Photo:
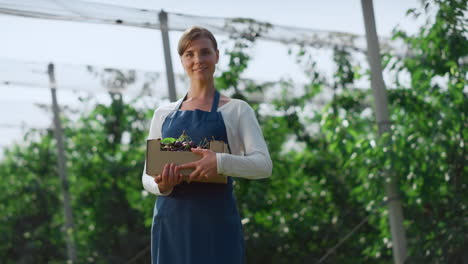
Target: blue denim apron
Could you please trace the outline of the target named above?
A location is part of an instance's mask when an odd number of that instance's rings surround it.
[[[152,239],[151,252],[153,264],[212,264],[235,264],[244,263],[244,243],[240,218],[233,193],[232,178],[228,177],[228,184],[184,182],[174,187],[172,193],[168,196],[158,196],[155,206],[152,229]],[[162,126],[162,138],[170,137],[177,138],[184,132],[197,144],[205,139],[210,140],[214,138],[228,143],[225,125],[221,113],[217,111],[220,96],[217,90],[213,100],[211,112],[202,111],[197,109],[193,111],[180,111],[180,106],[185,99],[181,101],[174,112],[167,116]]]

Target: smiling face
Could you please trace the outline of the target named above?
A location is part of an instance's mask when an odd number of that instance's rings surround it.
[[[180,58],[183,66],[187,74],[192,81],[208,81],[213,79],[213,75],[215,71],[215,67],[219,59],[219,51],[215,49],[214,45],[210,39],[202,37],[198,39],[192,40],[183,53]]]

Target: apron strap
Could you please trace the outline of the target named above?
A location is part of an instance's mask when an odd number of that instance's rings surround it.
[[[219,93],[216,89],[215,92],[215,93],[212,106],[211,111],[212,112],[216,112],[218,107],[220,94]]]
[[[183,102],[187,99],[188,93],[189,92],[187,92],[183,99],[176,105],[175,110],[176,111],[180,110],[180,108]]]

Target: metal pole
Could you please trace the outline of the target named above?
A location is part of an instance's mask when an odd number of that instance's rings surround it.
[[[74,230],[72,213],[71,204],[71,200],[69,192],[69,186],[67,178],[65,152],[64,147],[62,130],[59,115],[59,109],[56,96],[56,85],[54,71],[54,66],[51,62],[48,66],[48,72],[52,97],[52,105],[54,117],[54,134],[57,142],[58,156],[58,168],[59,176],[61,181],[61,185],[63,197],[64,212],[65,218],[65,238],[67,246],[67,253],[68,259],[72,261],[72,263],[77,263],[77,259],[76,248],[74,241]]]
[[[372,0],[361,0],[364,18],[366,34],[368,55],[371,73],[371,84],[373,91],[375,102],[375,109],[379,132],[379,137],[384,133],[390,133],[390,125],[388,107],[388,103],[385,85],[383,80],[378,38],[377,35]],[[389,210],[389,217],[392,239],[393,255],[395,264],[403,264],[407,256],[407,245],[405,231],[403,225],[403,216],[401,203],[398,192],[395,175],[390,174],[387,170],[384,175],[389,178],[385,182],[385,189],[388,200]]]
[[[168,23],[167,14],[166,12],[162,10],[159,14],[160,28],[162,36],[164,52],[166,68],[166,70],[168,85],[169,98],[171,102],[173,102],[177,100],[176,95],[176,89],[174,80],[174,76],[171,57],[169,40],[168,29]]]

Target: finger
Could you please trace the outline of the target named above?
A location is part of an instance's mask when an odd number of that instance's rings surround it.
[[[177,170],[179,171],[183,169],[185,169],[196,168],[198,164],[198,162],[191,162],[183,164],[177,166]]]
[[[167,171],[166,175],[167,174],[166,182],[169,186],[171,183],[171,164],[169,164],[171,163],[167,164]]]
[[[204,152],[205,154],[207,150],[206,149],[196,148],[191,148],[191,150],[192,152],[203,156],[204,154]]]
[[[174,174],[177,178],[179,174],[179,170],[178,165],[175,165],[174,170]]]
[[[196,148],[191,148],[191,151],[194,152],[201,152],[201,150],[204,150],[198,147]]]
[[[165,164],[162,175],[162,182],[165,184],[169,183],[168,182],[169,166],[169,164]]]
[[[182,175],[183,182],[184,181],[188,183],[190,183],[189,175]]]
[[[171,177],[172,179],[171,174],[171,165],[170,163],[166,165],[168,166],[167,173],[167,184],[170,185],[171,185]]]
[[[203,171],[200,171],[198,179],[199,178],[207,178],[207,171],[206,170],[202,170]]]
[[[169,175],[170,183],[171,185],[175,185],[177,182],[176,174],[174,173],[176,165],[173,163],[171,163],[170,166]]]
[[[176,174],[179,176],[177,176],[178,178],[177,182],[178,184],[182,182],[184,179],[184,175],[180,174]]]
[[[198,178],[200,175],[201,170],[200,169],[196,169],[196,170],[192,172],[189,176],[190,181],[194,181],[193,180]]]
[[[183,175],[177,172],[176,171],[177,165],[175,165],[174,168],[174,179],[175,185],[179,184],[181,183],[183,179]]]
[[[160,175],[156,175],[158,176],[154,177],[155,182],[158,184],[161,182],[162,178],[162,176]]]
[[[178,164],[177,166],[176,164],[175,169],[174,171],[175,175],[179,176],[181,174],[180,171],[181,170]]]

